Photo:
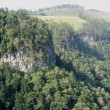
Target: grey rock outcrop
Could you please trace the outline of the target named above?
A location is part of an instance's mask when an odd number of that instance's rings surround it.
[[[32,55],[27,54],[23,51],[22,51],[15,53],[11,54],[7,54],[1,57],[0,62],[1,64],[5,63],[9,63],[10,67],[13,67],[18,69],[23,72],[26,72],[33,69],[33,67],[39,67],[43,69],[52,69],[56,64],[54,49],[53,44],[51,40],[48,40],[47,44],[45,45],[44,46],[44,51],[43,49],[44,54],[39,57],[39,53],[32,51],[29,53]],[[35,53],[36,54],[34,58],[32,57]]]
[[[91,36],[87,35],[85,36],[83,36],[81,37],[82,41],[90,45],[97,45],[97,44],[96,40]]]

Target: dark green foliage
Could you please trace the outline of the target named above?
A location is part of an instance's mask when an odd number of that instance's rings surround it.
[[[74,48],[73,44],[74,46],[73,42],[74,43],[75,32],[74,32],[72,27],[68,24],[64,23],[56,24],[58,23],[51,23],[49,29],[50,27],[50,29],[52,33],[54,44],[56,50],[59,49],[62,51],[72,49],[70,50],[74,50],[71,48]]]
[[[105,59],[110,59],[110,47],[109,49],[110,45],[110,22],[103,20],[94,19],[90,19],[84,24],[84,28],[81,30],[80,35],[82,38],[83,40],[83,37],[88,36],[88,41],[90,41],[89,44],[90,44],[89,46],[92,50],[97,51],[98,54],[99,52],[99,57],[103,57]],[[91,40],[92,37],[92,42]],[[95,44],[92,44],[93,43]]]
[[[13,11],[9,12],[2,9],[0,11],[0,52],[1,56],[5,54],[18,52],[22,50],[29,54],[30,50],[33,51],[37,50],[38,51],[42,50],[42,46],[47,44],[48,39],[50,39],[51,35],[50,35],[48,30],[46,24],[44,23],[40,20],[36,18],[30,18],[25,10],[19,10],[16,12]]]
[[[42,70],[34,66],[34,71],[23,74],[22,72],[15,70],[11,69],[8,64],[1,64],[0,67],[0,110],[109,110],[110,108],[110,63],[109,58],[110,60],[109,53],[109,26],[108,22],[101,20],[87,21],[84,27],[81,31],[77,33],[73,31],[72,27],[68,24],[63,23],[57,24],[52,22],[48,26],[40,20],[36,18],[30,18],[25,10],[18,10],[17,12],[0,9],[0,52],[1,56],[7,53],[13,53],[22,49],[28,54],[30,53],[30,50],[37,51],[39,54],[39,58],[44,53],[45,55],[46,49],[47,41],[52,39],[51,34],[53,37],[53,41],[56,54],[56,67],[51,70]],[[97,44],[96,46],[91,45],[87,42],[85,43],[82,38],[88,34],[88,40],[92,36],[95,40]],[[100,53],[103,53],[103,61],[100,57]],[[35,57],[35,54],[32,56]]]
[[[25,109],[26,110],[48,110],[55,109],[53,110],[59,109],[63,110],[63,109],[67,110],[76,109],[84,107],[90,109],[99,109],[105,107],[105,108],[109,107],[109,102],[110,96],[106,89],[104,90],[103,86],[101,84],[97,86],[98,82],[94,82],[94,77],[96,73],[89,73],[93,71],[86,68],[82,70],[81,71],[81,66],[77,71],[76,69],[77,73],[69,72],[63,69],[61,69],[57,67],[50,71],[44,72],[46,71],[40,71],[31,73],[23,74],[19,72],[12,70],[6,66],[1,66],[0,71],[0,89],[1,87],[0,96],[0,104],[1,110],[5,110],[6,109],[11,110],[12,108],[15,110]],[[83,76],[78,76],[78,74],[85,74],[86,77],[83,78]],[[76,56],[80,56],[77,53]],[[74,67],[77,68],[75,65],[74,63]],[[79,72],[83,72],[83,73],[79,73]],[[91,75],[94,74],[94,76]],[[98,74],[97,75],[99,78]]]

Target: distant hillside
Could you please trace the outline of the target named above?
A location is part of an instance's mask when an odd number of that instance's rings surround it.
[[[88,18],[92,18],[90,17],[98,19],[102,19],[110,21],[110,13],[101,11],[100,10],[90,9],[89,10],[85,10],[83,14],[83,17]]]
[[[70,5],[66,4],[68,5],[63,5],[50,7],[42,9],[39,9],[36,13],[37,15],[48,16],[75,16],[86,19],[93,18],[97,19],[101,19],[108,20],[109,22],[110,17],[110,13],[101,11],[99,10],[93,9],[85,10],[84,7],[77,5]]]

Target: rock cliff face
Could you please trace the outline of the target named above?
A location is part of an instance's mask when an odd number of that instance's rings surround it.
[[[91,36],[86,35],[86,36],[81,37],[81,39],[84,43],[85,42],[90,45],[97,45],[97,43],[95,39]]]
[[[8,12],[3,11],[3,16],[0,16],[0,19],[2,24],[0,24],[1,28],[0,33],[0,64],[7,63],[9,63],[10,67],[13,67],[19,69],[20,71],[27,72],[31,70],[36,70],[37,68],[46,69],[50,69],[54,67],[55,65],[55,57],[54,48],[52,40],[52,35],[49,30],[48,27],[48,25],[41,20],[37,18],[35,18],[28,16],[28,13],[22,10],[18,10],[17,12]]]
[[[24,55],[24,54],[22,51],[14,54],[12,54],[4,55],[0,60],[1,63],[10,63],[8,64],[12,67],[15,67],[16,69],[16,67],[21,71],[27,72],[29,69],[32,69],[32,58],[30,58]]]
[[[9,63],[10,67],[13,67],[18,69],[23,72],[26,72],[33,69],[35,67],[39,67],[43,69],[50,69],[54,67],[56,63],[54,49],[53,44],[51,40],[48,40],[47,44],[45,45],[44,46],[43,54],[39,53],[40,52],[31,51],[30,54],[27,54],[22,50],[19,52],[12,54],[7,54],[2,57],[1,56],[0,62],[1,64],[5,63]],[[36,57],[31,57],[34,56]]]

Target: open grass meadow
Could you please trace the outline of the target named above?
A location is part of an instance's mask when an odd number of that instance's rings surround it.
[[[50,22],[48,21],[53,21],[58,23],[62,22],[67,23],[71,25],[75,31],[76,31],[82,27],[84,22],[86,22],[86,21],[78,17],[69,16],[71,17],[67,16],[37,16],[38,18],[43,20],[47,22],[47,21]]]

